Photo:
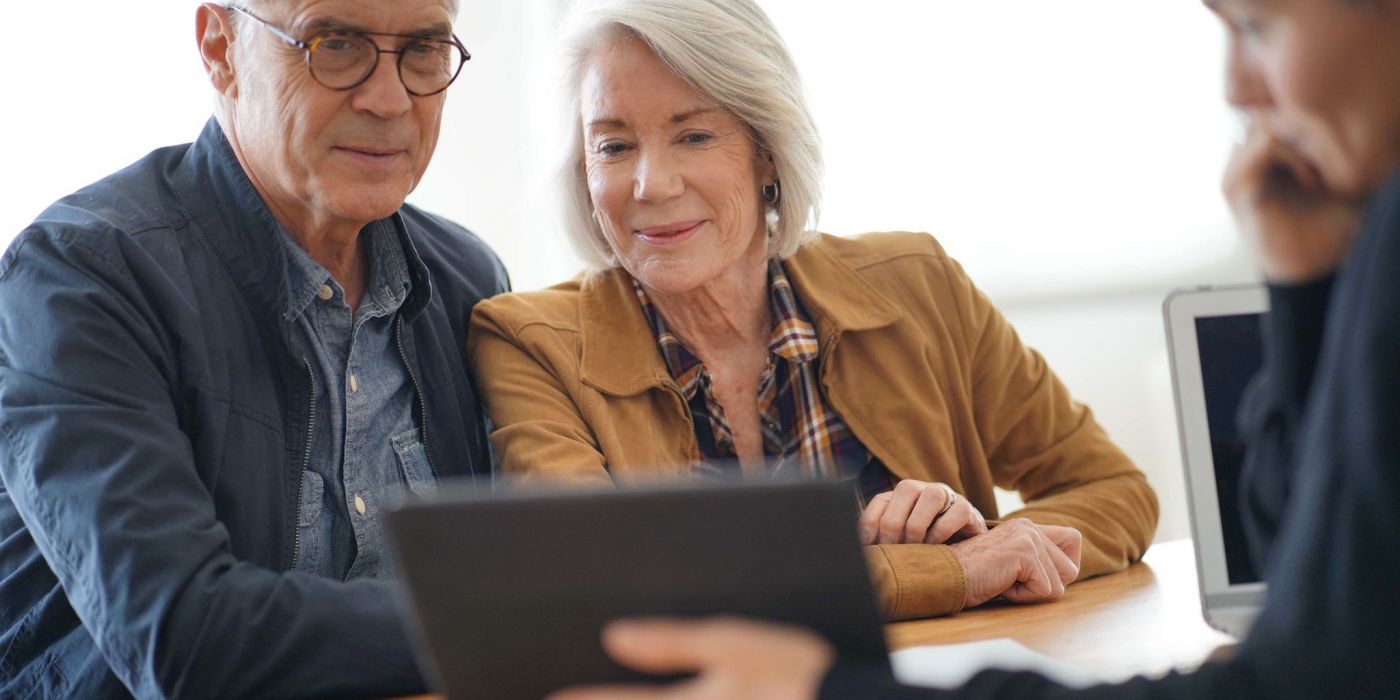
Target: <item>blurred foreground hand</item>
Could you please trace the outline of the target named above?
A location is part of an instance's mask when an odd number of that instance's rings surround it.
[[[798,628],[729,617],[718,617],[699,620],[645,619],[620,621],[609,624],[602,633],[603,648],[619,663],[636,670],[655,674],[696,672],[696,678],[665,686],[623,685],[570,688],[551,695],[548,700],[712,700],[809,700],[815,697],[835,654],[830,645],[815,633]]]

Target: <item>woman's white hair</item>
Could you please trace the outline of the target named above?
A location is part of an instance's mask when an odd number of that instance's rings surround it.
[[[581,85],[590,60],[604,47],[629,36],[639,38],[688,85],[745,123],[757,142],[759,157],[772,158],[780,191],[776,205],[769,206],[770,256],[784,259],[818,236],[814,230],[819,213],[822,164],[818,134],[803,97],[797,68],[771,21],[753,0],[579,0],[572,8],[561,33],[568,128],[565,148],[557,171],[566,234],[590,268],[600,270],[616,266],[617,260],[595,220],[584,168],[585,150],[581,121]]]

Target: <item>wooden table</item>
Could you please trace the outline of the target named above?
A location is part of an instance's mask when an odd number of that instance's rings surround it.
[[[1071,585],[1062,600],[1049,604],[1020,606],[998,603],[943,618],[896,623],[885,626],[891,649],[927,644],[939,644],[1009,637],[1032,649],[1083,668],[1111,682],[1139,674],[1158,675],[1175,668],[1191,670],[1234,639],[1207,626],[1201,614],[1191,540],[1178,540],[1151,546],[1143,561],[1124,571]]]

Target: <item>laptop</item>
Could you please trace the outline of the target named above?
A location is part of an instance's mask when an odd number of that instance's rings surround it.
[[[856,535],[857,501],[849,480],[692,485],[583,492],[489,492],[447,489],[387,513],[387,525],[416,620],[419,657],[436,690],[452,698],[538,698],[560,688],[577,684],[675,681],[628,671],[610,661],[598,639],[605,622],[620,617],[655,615],[693,617],[724,613],[783,621],[815,629],[833,643],[841,660],[889,670],[889,658],[866,564]]]
[[[1266,587],[1249,556],[1242,524],[1238,483],[1244,448],[1237,427],[1238,408],[1246,388],[1262,364],[1261,316],[1267,309],[1267,293],[1261,285],[1188,289],[1169,294],[1164,307],[1201,601],[1205,619],[1212,627],[1243,639],[1265,602]]]

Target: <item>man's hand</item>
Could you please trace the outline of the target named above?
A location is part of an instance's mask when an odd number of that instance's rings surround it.
[[[1254,250],[1266,277],[1281,283],[1301,283],[1329,274],[1340,266],[1354,240],[1360,221],[1362,204],[1329,191],[1318,169],[1289,145],[1281,141],[1265,126],[1256,124],[1250,130],[1244,143],[1236,148],[1227,167],[1222,187],[1243,237]]]
[[[951,548],[963,566],[966,579],[965,607],[973,607],[999,596],[1016,604],[1056,600],[1063,596],[1066,586],[1077,578],[1080,566],[1081,548],[1081,534],[1074,528],[1036,524],[1026,519],[1019,518],[1004,522],[982,535],[953,544]]]
[[[747,700],[809,700],[816,696],[825,673],[834,661],[834,651],[824,639],[807,630],[728,617],[692,621],[660,619],[621,621],[608,625],[602,634],[603,647],[618,663],[640,671],[654,673],[696,672],[696,678],[665,686],[621,685],[565,689],[549,696],[549,700]]]
[[[958,541],[985,533],[989,530],[981,513],[967,500],[945,484],[906,479],[899,482],[892,491],[881,493],[872,498],[858,519],[858,533],[862,544],[895,544],[912,543],[939,544]]]

